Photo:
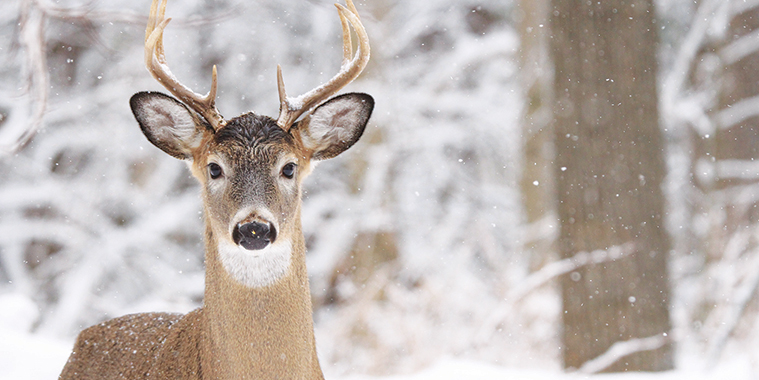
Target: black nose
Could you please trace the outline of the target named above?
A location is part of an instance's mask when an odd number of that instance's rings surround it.
[[[264,248],[276,239],[276,231],[273,225],[269,223],[252,222],[238,225],[233,229],[233,239],[235,243],[249,250],[259,250]]]

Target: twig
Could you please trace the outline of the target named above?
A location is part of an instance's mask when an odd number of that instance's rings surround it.
[[[740,288],[735,291],[727,310],[726,315],[721,322],[717,331],[711,339],[707,356],[708,362],[712,368],[716,364],[730,336],[737,326],[749,302],[753,299],[759,285],[759,256],[754,252],[754,258],[750,272]]]
[[[98,22],[119,23],[133,24],[143,26],[147,21],[147,15],[129,11],[98,10],[91,5],[86,5],[70,8],[61,7],[47,0],[35,0],[39,8],[44,14],[54,18],[71,21],[82,21],[94,23]],[[238,5],[213,15],[200,17],[194,17],[183,19],[178,19],[172,22],[173,27],[195,27],[203,25],[214,24],[233,17],[240,14],[240,6]]]
[[[712,20],[711,16],[717,12],[718,7],[722,4],[722,0],[707,0],[700,4],[689,31],[679,49],[671,69],[665,77],[661,92],[661,100],[663,112],[673,113],[677,103],[690,73],[690,69],[698,54],[708,34],[709,27]]]
[[[554,278],[576,270],[584,266],[604,263],[625,257],[635,252],[635,242],[628,242],[621,245],[612,247],[607,250],[597,250],[590,252],[580,252],[569,258],[550,263],[527,277],[519,286],[508,293],[503,304],[491,313],[489,317],[483,322],[475,340],[477,342],[485,342],[500,323],[509,315],[514,305],[532,291],[547,283]]]
[[[556,277],[569,273],[587,265],[598,264],[619,259],[632,254],[635,250],[635,243],[629,242],[619,246],[614,246],[606,250],[597,250],[590,252],[580,252],[570,258],[559,260],[546,265],[539,270],[531,274],[514,289],[508,293],[506,299],[514,303],[520,301],[525,295]]]
[[[624,341],[615,342],[607,351],[595,358],[585,362],[576,372],[590,374],[597,373],[607,368],[622,358],[638,352],[649,351],[655,350],[663,346],[671,340],[666,334],[660,334],[645,338],[636,338]]]
[[[29,112],[28,115],[10,118],[0,132],[0,155],[12,155],[25,147],[37,133],[42,125],[48,102],[50,83],[46,56],[45,23],[48,18],[54,18],[92,25],[98,22],[119,22],[145,25],[147,17],[132,12],[118,11],[97,11],[90,5],[68,8],[59,7],[48,0],[23,0],[19,21],[19,44],[24,53],[23,67],[26,84],[21,96],[28,105],[28,109],[19,107],[17,113]],[[227,11],[208,17],[178,21],[176,26],[193,27],[198,25],[215,23],[240,13],[238,8],[232,8]],[[91,27],[86,28],[96,45],[105,46],[94,34]]]
[[[25,53],[25,75],[27,82],[27,90],[30,94],[30,102],[34,109],[30,116],[30,120],[25,127],[20,122],[21,127],[8,126],[11,132],[6,132],[3,137],[10,135],[7,141],[0,141],[0,151],[12,154],[24,147],[39,130],[47,106],[49,82],[44,44],[44,14],[37,8],[34,0],[28,0],[23,3],[19,22],[20,34],[20,43]]]
[[[756,108],[759,106],[759,96],[752,96],[754,97],[745,98],[732,103],[729,107],[719,110],[716,114],[714,118],[718,127],[722,129],[728,129],[750,118],[756,117],[759,113]],[[759,37],[759,30],[757,30],[756,37]],[[759,43],[757,43],[757,50],[759,50]]]

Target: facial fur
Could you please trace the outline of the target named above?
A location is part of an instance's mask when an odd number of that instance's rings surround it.
[[[271,118],[248,113],[220,124],[216,128],[176,99],[164,94],[153,92],[142,92],[134,95],[130,100],[133,113],[148,140],[169,155],[190,161],[190,170],[202,185],[206,220],[211,233],[209,242],[215,246],[225,270],[242,284],[253,287],[269,285],[285,275],[290,264],[293,250],[301,250],[303,245],[300,227],[301,182],[311,170],[311,162],[335,157],[352,146],[361,137],[374,106],[374,100],[368,94],[352,93],[336,96],[322,104],[291,126],[280,126]]]
[[[285,274],[290,260],[295,223],[299,215],[301,170],[309,165],[304,157],[298,157],[294,152],[300,152],[299,141],[276,125],[270,118],[249,113],[229,121],[227,125],[211,136],[206,143],[206,150],[193,161],[193,171],[202,183],[207,215],[217,242],[221,258],[226,270],[237,280],[247,286],[260,287],[272,283]],[[253,221],[272,224],[277,231],[277,238],[271,245],[259,251],[248,251],[233,242],[232,231],[235,225]],[[295,163],[294,177],[289,178],[282,173],[284,166]],[[211,164],[219,165],[222,174],[217,178],[212,178]]]

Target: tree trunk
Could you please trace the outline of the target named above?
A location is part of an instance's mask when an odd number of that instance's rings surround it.
[[[520,80],[523,93],[526,99],[522,122],[522,153],[523,159],[520,186],[522,203],[525,221],[530,228],[524,242],[524,250],[530,254],[530,270],[539,268],[552,258],[548,255],[553,249],[551,239],[536,231],[546,230],[542,225],[553,211],[552,193],[553,183],[550,163],[552,159],[551,144],[552,69],[548,57],[548,17],[550,0],[519,0],[518,22],[520,37]]]
[[[661,187],[665,172],[662,135],[658,123],[656,83],[656,26],[652,0],[616,0],[587,2],[583,0],[552,0],[551,33],[551,49],[555,70],[554,138],[556,157],[554,164],[560,229],[558,247],[561,258],[569,258],[578,253],[604,250],[630,243],[634,252],[624,258],[583,267],[561,278],[563,309],[563,356],[565,368],[579,368],[586,362],[606,352],[615,342],[662,335],[670,331],[667,262],[670,245],[663,223],[664,198]],[[655,350],[641,351],[622,357],[604,371],[659,371],[673,368],[672,346],[667,342]]]

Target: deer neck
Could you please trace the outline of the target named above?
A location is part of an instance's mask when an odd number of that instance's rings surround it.
[[[298,216],[297,234],[293,234],[291,262],[285,275],[272,284],[261,287],[249,287],[241,284],[228,274],[221,262],[215,237],[208,225],[206,229],[206,279],[204,304],[203,361],[204,372],[212,378],[225,379],[322,378],[316,354],[313,328],[312,309],[305,259],[305,246]]]

